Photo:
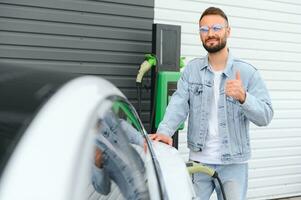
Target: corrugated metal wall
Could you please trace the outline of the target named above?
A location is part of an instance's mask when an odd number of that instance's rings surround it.
[[[119,87],[126,95],[135,106],[137,106],[137,101],[135,85],[135,76],[140,65],[144,58],[144,54],[151,52],[152,28],[153,18],[154,14],[153,10],[154,0],[102,0],[97,1],[77,0],[0,0],[0,61],[16,63],[33,66],[40,68],[47,68],[78,73],[98,75],[107,79]],[[142,118],[148,129],[150,99],[150,91],[144,90],[143,97],[143,114]]]
[[[275,115],[271,124],[266,128],[251,127],[253,157],[250,162],[248,199],[267,199],[297,195],[301,195],[301,66],[301,4],[296,1],[249,0],[245,1],[233,0],[210,1],[194,0],[155,0],[155,23],[161,23],[181,25],[182,31],[181,56],[187,57],[186,62],[195,57],[204,56],[206,53],[199,40],[198,29],[198,20],[202,11],[209,6],[217,6],[222,8],[228,15],[232,29],[232,34],[229,45],[235,55],[253,64],[259,69],[269,88],[275,111]],[[182,131],[180,137],[180,150],[186,160],[188,156],[188,150],[186,146],[186,132]]]

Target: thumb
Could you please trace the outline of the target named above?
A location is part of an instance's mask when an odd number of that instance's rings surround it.
[[[236,71],[236,80],[241,80],[240,71]]]

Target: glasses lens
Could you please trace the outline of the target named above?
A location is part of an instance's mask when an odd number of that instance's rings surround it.
[[[201,26],[199,30],[200,30],[201,33],[207,33],[209,31],[209,27],[207,26]]]
[[[215,32],[221,31],[223,28],[223,26],[219,24],[215,24],[212,26],[212,30]]]

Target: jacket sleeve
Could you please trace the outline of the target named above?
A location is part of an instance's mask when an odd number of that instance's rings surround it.
[[[165,112],[164,117],[160,124],[158,128],[157,133],[166,134],[164,135],[172,136],[175,132],[181,123],[184,122],[187,117],[189,110],[189,94],[188,87],[189,67],[189,63],[185,68],[180,78],[177,83],[177,89],[171,98]]]
[[[265,126],[269,124],[272,119],[274,114],[270,97],[268,91],[264,82],[260,76],[258,71],[256,70],[253,75],[249,83],[248,88],[246,95],[246,99],[244,103],[242,104],[242,108],[245,115],[249,120],[258,126]]]
[[[92,169],[92,184],[94,188],[97,192],[101,194],[106,195],[111,191],[111,182],[107,172],[104,171],[106,170],[97,167],[94,165]]]

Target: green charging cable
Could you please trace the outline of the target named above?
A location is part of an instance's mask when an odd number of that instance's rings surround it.
[[[224,200],[227,200],[225,194],[223,186],[221,181],[219,177],[217,172],[213,169],[209,167],[202,164],[198,163],[194,161],[190,161],[186,163],[186,168],[187,166],[188,171],[190,174],[199,173],[203,173],[209,175],[211,177],[216,178],[220,186],[222,194]]]

